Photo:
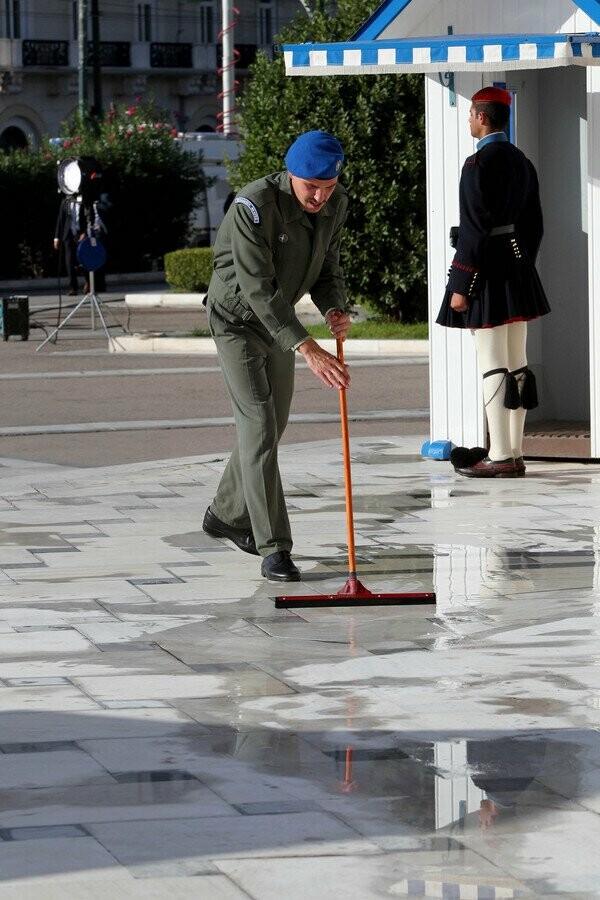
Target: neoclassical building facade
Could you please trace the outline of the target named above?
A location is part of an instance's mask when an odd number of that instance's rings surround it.
[[[172,115],[174,125],[183,131],[218,131],[222,104],[222,0],[87,0],[87,47],[92,54],[94,33],[98,34],[99,59],[95,78],[89,66],[86,70],[87,94],[91,106],[99,97],[104,110],[112,103],[134,103],[137,97],[151,97]],[[58,136],[61,122],[77,109],[82,86],[78,62],[80,47],[79,0],[5,0],[0,6],[0,149],[25,146],[29,140],[37,147],[46,136]],[[272,56],[274,36],[293,16],[304,13],[300,0],[237,0],[233,16],[233,42],[236,49],[235,79],[242,85],[258,49]]]

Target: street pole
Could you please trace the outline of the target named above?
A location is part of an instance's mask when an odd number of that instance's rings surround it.
[[[101,73],[100,36],[100,27],[99,0],[91,0],[91,17],[92,39],[92,69],[93,91],[93,104],[92,111],[96,120],[101,120],[103,112]]]
[[[80,119],[83,121],[87,118],[88,112],[87,89],[87,20],[88,5],[86,0],[78,0],[78,107]]]
[[[233,39],[233,5],[231,0],[222,0],[222,125],[224,134],[233,134],[233,112],[235,104],[235,91]]]

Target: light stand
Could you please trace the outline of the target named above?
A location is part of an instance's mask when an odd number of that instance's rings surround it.
[[[82,299],[36,349],[36,352],[50,342],[56,342],[58,333],[86,302],[90,305],[92,331],[95,331],[95,314],[97,313],[111,348],[115,351],[117,344],[107,325],[100,298],[95,291],[95,271],[106,263],[106,251],[96,235],[96,222],[98,218],[96,203],[100,195],[98,185],[102,178],[101,165],[92,157],[66,158],[59,164],[58,177],[59,187],[66,197],[78,202],[85,215],[87,237],[80,240],[77,250],[77,258],[88,273],[89,290]],[[116,323],[126,334],[126,330],[115,318]]]
[[[56,343],[56,337],[58,333],[77,312],[83,306],[89,302],[90,306],[91,320],[91,327],[93,332],[95,329],[95,313],[97,313],[103,327],[105,333],[113,350],[117,347],[115,339],[109,330],[103,313],[102,302],[100,298],[95,292],[95,275],[94,271],[90,271],[88,276],[89,280],[89,291],[69,313],[65,318],[48,336],[36,349],[36,352],[51,341]],[[124,333],[125,331],[119,323],[117,323],[122,329]]]

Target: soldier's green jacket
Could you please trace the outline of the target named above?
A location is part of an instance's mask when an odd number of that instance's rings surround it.
[[[341,234],[349,203],[346,192],[338,182],[326,205],[316,214],[308,216],[294,196],[287,171],[264,177],[246,186],[237,194],[219,229],[214,248],[214,272],[208,289],[207,302],[233,321],[260,322],[283,350],[291,350],[308,337],[307,331],[295,315],[294,306],[305,293],[310,293],[312,300],[324,316],[331,309],[346,310],[347,301],[343,273],[339,260]]]

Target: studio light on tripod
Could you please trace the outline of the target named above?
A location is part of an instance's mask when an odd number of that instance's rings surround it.
[[[92,331],[94,327],[94,314],[98,315],[110,344],[114,349],[115,343],[106,322],[100,298],[95,294],[94,273],[105,265],[107,258],[106,250],[98,235],[105,227],[98,210],[103,194],[103,177],[102,166],[96,158],[89,156],[64,158],[58,165],[57,176],[59,189],[65,196],[62,203],[66,205],[69,217],[76,221],[78,238],[76,246],[76,254],[77,260],[88,274],[89,288],[82,300],[73,307],[65,318],[45,339],[39,346],[37,351],[51,341],[55,341],[58,333],[86,302],[90,305],[92,320]]]
[[[102,188],[102,166],[96,158],[88,156],[80,157],[67,157],[59,163],[57,177],[59,188],[66,196],[80,195],[84,203],[90,203],[99,199]]]
[[[97,204],[101,197],[103,176],[101,163],[94,157],[90,156],[64,158],[58,165],[57,178],[59,187],[68,201],[80,203],[83,211],[87,236],[78,241],[76,254],[78,262],[91,274],[106,264],[106,251],[103,245],[98,239],[98,230],[96,226],[99,221]]]

